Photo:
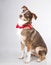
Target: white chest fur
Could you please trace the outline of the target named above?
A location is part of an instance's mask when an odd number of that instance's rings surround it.
[[[22,39],[22,37],[21,33],[22,29],[17,29],[17,34],[20,40]]]
[[[22,37],[21,32],[23,29],[19,29],[18,27],[17,31],[17,35],[21,43],[22,42],[25,46],[25,44],[24,40],[27,38],[23,36]]]

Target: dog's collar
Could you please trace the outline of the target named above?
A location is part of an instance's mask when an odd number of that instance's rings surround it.
[[[32,29],[32,25],[30,24],[26,24],[21,26],[18,24],[17,23],[16,28],[17,28],[21,29],[26,28]]]

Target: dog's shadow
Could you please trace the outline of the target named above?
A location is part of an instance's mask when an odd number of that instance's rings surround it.
[[[31,61],[37,61],[38,57],[32,55],[31,57]]]

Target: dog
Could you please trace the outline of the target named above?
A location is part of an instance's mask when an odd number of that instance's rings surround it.
[[[17,29],[19,29],[18,32],[21,39],[20,42],[21,40],[21,54],[20,59],[23,59],[24,57],[25,52],[26,54],[26,58],[25,62],[28,63],[31,61],[31,57],[32,55],[37,57],[38,58],[37,61],[39,61],[39,62],[44,60],[47,53],[47,47],[43,39],[38,31],[36,30],[35,29],[32,25],[32,21],[33,17],[36,21],[37,18],[37,15],[36,14],[31,12],[26,6],[24,6],[20,9],[22,9],[22,11],[20,15],[19,16],[19,20],[17,25],[16,26]]]

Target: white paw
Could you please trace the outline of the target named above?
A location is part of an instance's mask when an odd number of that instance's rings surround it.
[[[17,57],[20,59],[21,59],[25,58],[22,56]]]
[[[44,60],[46,58],[44,57],[40,58],[38,58],[37,61],[40,62]]]
[[[37,58],[37,62],[41,62],[41,61],[40,57],[38,60]]]
[[[30,59],[26,59],[25,62],[27,65],[30,61]]]
[[[27,64],[31,61],[27,61],[26,59],[25,63]]]

